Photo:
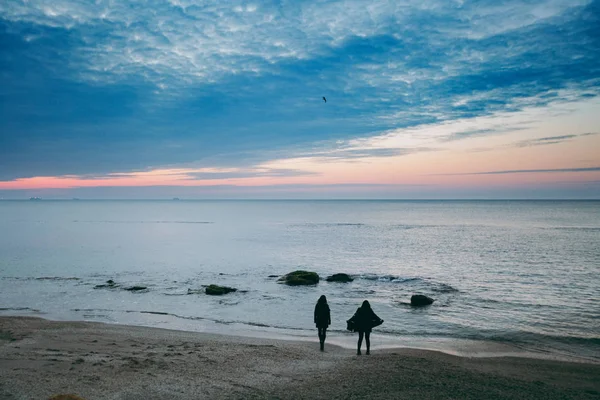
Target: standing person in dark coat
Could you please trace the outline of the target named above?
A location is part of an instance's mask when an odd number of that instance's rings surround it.
[[[350,320],[354,323],[354,330],[359,333],[357,352],[357,355],[361,355],[361,346],[364,336],[366,343],[366,354],[370,355],[370,334],[373,327],[381,325],[384,321],[375,314],[371,308],[370,303],[366,300],[365,300]]]
[[[326,295],[322,295],[319,299],[315,307],[314,314],[314,322],[318,330],[318,334],[320,342],[320,350],[324,352],[324,344],[326,337],[326,331],[328,327],[331,323],[330,313],[330,309],[327,303]]]

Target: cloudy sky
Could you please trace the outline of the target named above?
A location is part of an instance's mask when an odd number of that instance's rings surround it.
[[[345,0],[216,1],[168,0],[129,1],[113,0],[5,0],[0,2],[0,197],[109,198],[281,198],[600,198],[600,1],[584,0],[457,1]]]

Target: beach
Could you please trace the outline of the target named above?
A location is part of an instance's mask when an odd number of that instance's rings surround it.
[[[0,317],[0,399],[44,399],[60,393],[74,393],[86,399],[107,399],[300,398],[443,399],[523,398],[536,399],[591,399],[600,397],[600,365],[508,357],[486,358],[464,358],[436,352],[410,349],[375,350],[371,356],[356,356],[354,350],[327,345],[324,353],[318,350],[318,343],[252,338],[89,322],[60,322],[28,317]]]

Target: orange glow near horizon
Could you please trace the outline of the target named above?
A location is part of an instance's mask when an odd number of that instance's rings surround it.
[[[536,184],[600,182],[600,171],[540,172],[480,174],[493,171],[554,170],[600,167],[600,113],[595,112],[600,105],[600,100],[593,100],[579,106],[570,115],[561,114],[558,120],[551,108],[524,110],[521,114],[516,113],[456,121],[434,125],[388,132],[376,137],[353,140],[343,143],[339,147],[305,156],[278,159],[245,168],[221,168],[201,167],[159,168],[138,172],[118,172],[92,177],[72,175],[27,177],[0,182],[0,190],[63,189],[96,187],[197,186],[239,186],[243,187],[293,185],[371,184],[388,185],[432,185],[442,187],[486,187]],[[499,129],[502,134],[484,135],[454,140],[454,135],[467,129]],[[379,150],[403,151],[404,155],[377,157]],[[529,124],[529,128],[501,131],[504,126],[522,126]],[[564,138],[555,143],[547,143],[551,137]],[[360,153],[358,158],[351,155]],[[293,172],[286,176],[285,171]]]

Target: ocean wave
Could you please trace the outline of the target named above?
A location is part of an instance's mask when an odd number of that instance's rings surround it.
[[[171,314],[166,312],[150,311],[139,311],[139,313],[146,314],[163,315],[171,315]]]
[[[34,279],[37,280],[42,280],[59,281],[63,281],[80,280],[80,278],[74,277],[38,277]]]
[[[412,277],[404,278],[392,275],[365,274],[361,275],[357,275],[356,278],[361,279],[373,281],[387,282],[402,283],[420,280],[421,278],[416,277]]]
[[[11,277],[7,276],[5,277],[1,277],[0,279],[5,280],[29,281],[37,280],[38,281],[77,281],[81,280],[81,278],[73,277]]]
[[[293,223],[286,225],[290,227],[321,228],[350,227],[375,227],[393,230],[406,230],[419,229],[442,228],[456,228],[460,229],[471,228],[481,228],[488,227],[487,225],[479,224],[393,224],[379,223],[375,224],[347,222],[325,222],[321,223],[315,222],[314,223],[309,222],[305,223]]]
[[[600,351],[600,337],[560,336],[562,335],[549,335],[531,332],[521,332],[512,332],[484,334],[482,336],[489,340],[493,340],[505,342],[524,343],[539,343],[541,344],[549,342],[553,342],[567,344],[574,344],[598,346],[597,351]],[[599,354],[596,356],[600,356],[600,352]]]
[[[83,309],[76,308],[71,310],[71,311],[87,313],[94,312],[98,312],[131,313],[157,315],[173,317],[179,319],[198,321],[207,321],[225,325],[238,324],[259,327],[281,329],[299,331],[310,331],[307,329],[281,325],[272,325],[250,321],[218,319],[214,318],[193,316],[186,316],[173,313],[157,311],[137,310],[114,310],[98,308],[100,309],[87,308]]]
[[[294,224],[290,224],[287,226],[294,227],[311,227],[317,228],[340,227],[363,227],[368,225],[363,223],[357,223],[341,222],[339,223],[306,223]]]
[[[460,290],[450,285],[443,283],[434,283],[434,285],[432,288],[433,291],[441,293],[449,293],[460,292]]]
[[[600,359],[600,337],[592,337],[551,335],[532,332],[516,331],[478,330],[456,330],[452,332],[411,331],[401,332],[397,330],[389,329],[383,325],[377,328],[377,333],[393,336],[404,336],[428,338],[460,339],[465,340],[472,340],[494,342],[511,345],[515,347],[531,350],[532,349],[538,350],[549,349],[554,353],[563,346],[567,346],[568,350],[573,350],[570,346],[580,346],[584,351],[589,350],[588,357],[595,359]]]
[[[554,230],[575,231],[579,231],[596,232],[600,232],[600,227],[594,227],[574,226],[570,227],[568,226],[565,226],[561,227],[545,227],[540,229],[547,230]]]
[[[142,220],[137,221],[135,220],[129,221],[107,220],[96,220],[98,221],[90,220],[73,220],[73,222],[78,223],[78,222],[85,223],[96,223],[119,224],[212,224],[215,222],[209,221],[195,221],[165,220],[146,221]]]
[[[433,292],[442,293],[458,293],[460,290],[446,283],[438,282],[428,278],[418,277],[403,277],[391,275],[365,274],[354,276],[358,279],[381,282],[387,282],[397,284],[406,284],[416,286],[420,286]]]
[[[560,310],[562,310],[564,306],[560,305],[545,304],[541,304],[537,302],[533,302],[529,303],[505,299],[478,298],[477,297],[477,301],[479,308],[483,304],[507,305],[519,308],[519,307],[534,308],[550,308]]]
[[[383,225],[387,228],[404,230],[415,229],[439,228],[448,229],[459,229],[482,228],[486,228],[490,225],[480,224],[455,224],[451,223],[449,224],[401,224]]]
[[[375,290],[369,289],[356,289],[352,291],[352,294],[373,295],[377,293]]]
[[[468,336],[469,338],[486,341],[507,344],[529,351],[556,355],[575,356],[580,359],[584,359],[597,362],[600,361],[600,337],[591,337],[559,335],[555,335],[532,332],[516,331],[503,332],[493,331],[481,331]]]
[[[395,224],[395,225],[388,226],[393,229],[408,230],[415,229],[432,228],[436,228],[440,227],[440,225],[436,225],[416,224]]]
[[[0,311],[29,311],[37,313],[41,313],[41,311],[40,310],[27,307],[0,307]]]

